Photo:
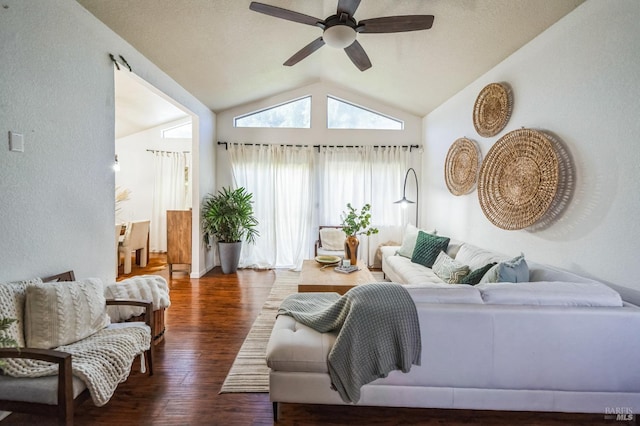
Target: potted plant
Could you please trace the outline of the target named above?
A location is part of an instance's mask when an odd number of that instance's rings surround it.
[[[237,271],[242,243],[243,240],[255,244],[255,238],[260,235],[256,228],[258,222],[254,215],[252,203],[252,194],[247,192],[245,188],[241,187],[234,190],[230,188],[223,188],[214,195],[210,194],[203,199],[202,216],[202,222],[205,243],[209,244],[211,236],[217,242],[223,274],[233,273]]]
[[[359,244],[358,235],[365,235],[369,236],[378,233],[378,228],[370,227],[371,215],[370,213],[371,205],[366,203],[359,212],[349,203],[347,205],[348,213],[343,211],[342,218],[342,231],[346,234],[345,249],[345,259],[349,259],[351,265],[357,265],[357,252]]]

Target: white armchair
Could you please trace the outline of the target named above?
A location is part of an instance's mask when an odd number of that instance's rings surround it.
[[[148,257],[148,241],[150,221],[138,221],[136,222],[130,222],[127,226],[123,240],[119,245],[118,252],[118,259],[122,254],[124,257],[124,273],[127,274],[131,273],[131,252],[136,250],[136,260],[140,267],[144,267],[147,265]]]
[[[323,255],[328,255],[344,257],[344,243],[346,236],[342,230],[341,226],[321,226],[319,228],[319,236],[315,243],[314,252],[314,256]]]

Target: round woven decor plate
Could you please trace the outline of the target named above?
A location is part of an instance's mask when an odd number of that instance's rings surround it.
[[[458,196],[467,194],[475,188],[480,162],[480,157],[479,150],[475,142],[466,138],[458,138],[451,146],[447,154],[445,162],[445,180],[447,187],[451,193]]]
[[[479,94],[474,105],[473,114],[473,120],[474,126],[479,135],[486,137],[494,136],[500,132],[506,125],[509,120],[512,109],[512,101],[511,92],[508,87],[499,83],[491,83],[483,88]]]
[[[547,136],[540,132],[528,128],[510,132],[498,140],[489,151],[482,164],[478,182],[478,195],[481,207],[486,217],[497,227],[508,230],[522,229],[534,224],[545,214],[552,203],[558,189],[559,171],[559,160],[553,144]]]

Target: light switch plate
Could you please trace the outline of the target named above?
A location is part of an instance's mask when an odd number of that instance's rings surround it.
[[[10,151],[19,152],[24,152],[24,138],[23,134],[18,133],[10,131],[9,134],[9,141]]]

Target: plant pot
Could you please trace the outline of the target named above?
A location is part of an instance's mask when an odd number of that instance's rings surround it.
[[[348,236],[345,241],[344,247],[345,249],[345,257],[343,258],[350,260],[350,264],[355,266],[357,263],[358,253],[359,239],[355,236]]]
[[[242,242],[237,242],[228,243],[218,242],[218,248],[221,266],[223,274],[228,274],[235,273],[237,270],[242,246]]]

